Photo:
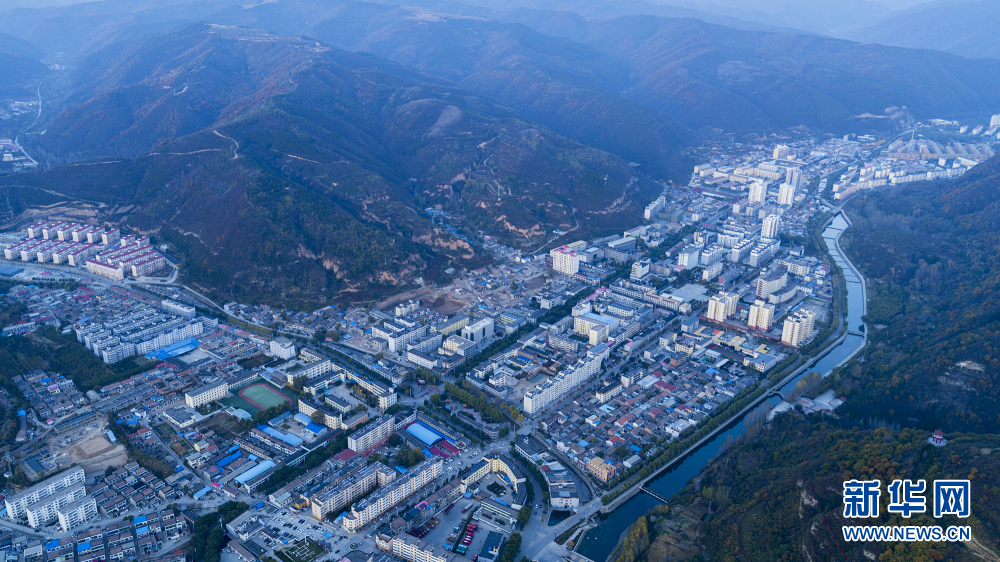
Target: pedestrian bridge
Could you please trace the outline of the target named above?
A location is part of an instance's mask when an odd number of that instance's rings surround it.
[[[668,500],[662,496],[652,491],[645,486],[640,487],[640,491],[644,492],[650,495],[664,504],[668,503]]]

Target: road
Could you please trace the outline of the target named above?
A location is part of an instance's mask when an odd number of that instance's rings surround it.
[[[26,133],[32,129],[37,124],[42,112],[42,100],[40,92],[41,86],[45,79],[42,79],[39,83],[37,88],[38,102],[38,112],[35,119],[33,121],[24,131]],[[31,161],[34,166],[38,166],[38,162],[31,157],[22,147],[19,142],[20,135],[16,135],[14,141],[15,146],[24,154],[27,159]]]

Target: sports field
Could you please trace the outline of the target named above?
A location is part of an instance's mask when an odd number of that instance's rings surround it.
[[[255,382],[238,389],[233,389],[234,396],[220,401],[224,404],[245,410],[252,415],[275,406],[281,405],[283,401],[292,404],[292,400],[270,385],[262,382]]]
[[[271,386],[265,383],[259,383],[246,386],[238,391],[238,395],[254,404],[258,407],[265,410],[280,405],[284,402],[291,404],[292,400]]]

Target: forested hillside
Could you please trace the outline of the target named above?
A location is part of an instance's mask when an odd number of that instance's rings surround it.
[[[527,121],[510,109],[409,68],[371,56],[335,50],[310,41],[258,31],[200,25],[138,44],[99,51],[80,68],[70,108],[60,113],[29,149],[52,165],[100,157],[99,164],[58,166],[0,180],[12,188],[16,210],[61,196],[105,205],[106,217],[174,246],[188,280],[221,298],[253,302],[316,303],[338,298],[366,299],[399,289],[417,277],[435,282],[449,266],[475,267],[486,259],[476,242],[478,230],[526,248],[539,246],[554,228],[604,233],[620,229],[624,216],[632,221],[661,189],[618,157],[577,143]],[[466,235],[462,240],[431,221],[425,209],[433,205],[449,213]]]
[[[842,246],[869,282],[869,343],[861,361],[846,373],[842,389],[849,399],[844,412],[857,418],[875,416],[895,423],[930,430],[996,432],[1000,426],[1000,188],[1000,159],[994,158],[952,183],[929,182],[855,198],[846,208],[854,224],[845,234]]]

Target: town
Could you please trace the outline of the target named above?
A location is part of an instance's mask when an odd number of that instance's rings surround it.
[[[320,558],[366,562],[391,556],[411,562],[513,561],[526,531],[567,535],[543,549],[537,560],[555,562],[579,525],[559,527],[568,516],[595,514],[658,456],[815,347],[836,338],[839,269],[823,252],[816,228],[848,196],[863,189],[887,189],[902,182],[959,176],[993,153],[987,144],[918,140],[910,138],[805,140],[714,153],[694,169],[689,186],[667,185],[627,230],[593,239],[565,239],[534,256],[483,237],[497,264],[457,274],[450,285],[423,287],[382,307],[332,306],[309,312],[230,302],[217,306],[195,290],[174,284],[178,267],[163,246],[107,226],[52,219],[4,235],[3,302],[17,312],[2,334],[66,340],[108,367],[131,372],[109,384],[77,385],[71,373],[41,368],[13,377],[25,407],[17,411],[16,443],[6,452],[8,486],[0,518],[0,546],[23,562],[185,561],[184,547],[212,525],[223,525],[229,541],[222,555],[225,560],[305,562]],[[783,403],[833,415],[842,397],[794,392]],[[444,227],[452,216],[435,213]]]

